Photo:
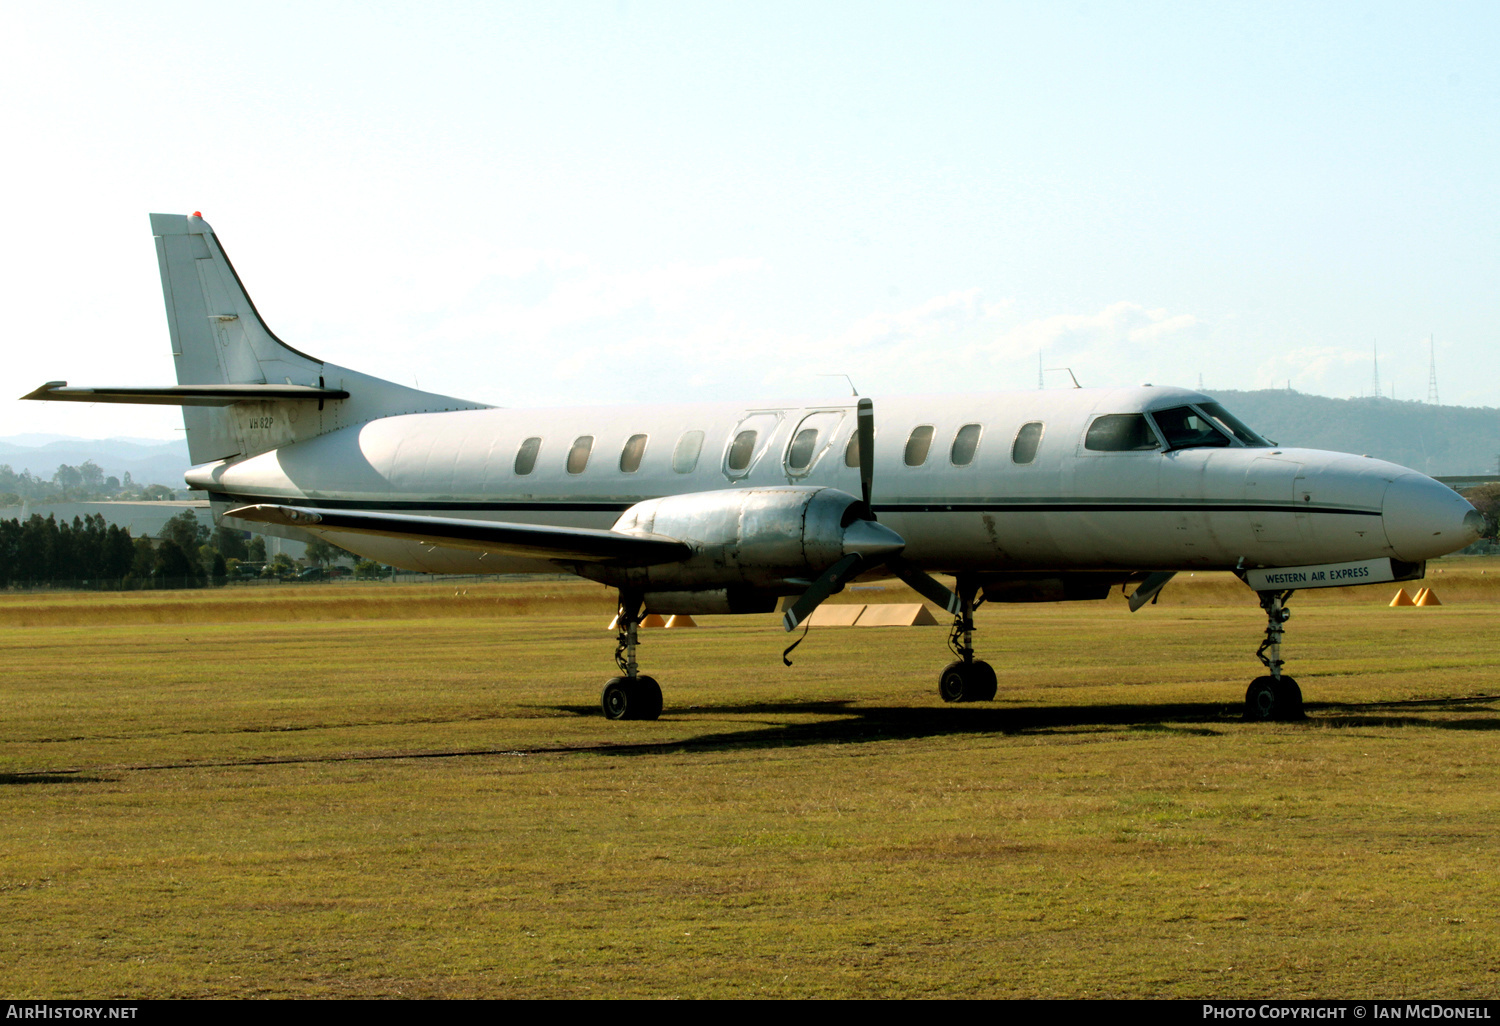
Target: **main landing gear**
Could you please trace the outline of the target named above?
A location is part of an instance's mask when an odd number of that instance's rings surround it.
[[[945,702],[991,701],[997,692],[997,680],[995,672],[989,663],[974,659],[973,636],[974,629],[973,612],[984,599],[976,599],[979,589],[978,581],[973,575],[961,574],[956,578],[956,589],[960,602],[949,637],[949,647],[958,658],[943,669],[939,682],[939,694]]]
[[[660,687],[654,677],[639,675],[636,657],[637,633],[643,601],[640,596],[622,592],[618,608],[617,626],[618,630],[615,661],[623,676],[612,677],[606,683],[600,699],[604,715],[611,720],[656,720],[662,711],[663,701]]]
[[[1268,616],[1265,637],[1257,650],[1257,657],[1269,671],[1269,675],[1259,676],[1252,681],[1246,693],[1244,716],[1245,721],[1291,721],[1305,718],[1300,688],[1293,678],[1282,673],[1281,645],[1284,625],[1291,615],[1285,606],[1293,591],[1259,591],[1260,604]]]

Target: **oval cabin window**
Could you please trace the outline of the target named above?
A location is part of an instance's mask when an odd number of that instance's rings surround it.
[[[961,427],[955,436],[950,453],[951,462],[955,466],[968,466],[974,459],[982,431],[981,424],[969,424]]]
[[[542,439],[538,437],[529,437],[522,442],[517,452],[514,467],[515,474],[519,476],[529,475],[534,470]]]
[[[690,473],[696,468],[705,438],[705,432],[698,430],[684,432],[675,447],[672,458],[672,467],[675,472],[683,474]]]
[[[733,472],[744,471],[750,464],[755,448],[758,432],[754,430],[743,430],[735,437],[729,452],[727,462],[728,469]]]
[[[788,449],[787,460],[787,468],[794,473],[799,473],[807,470],[817,450],[818,432],[817,428],[807,428],[799,431]]]
[[[1043,432],[1043,422],[1030,422],[1020,428],[1013,443],[1012,458],[1014,463],[1023,465],[1032,463],[1035,459]]]
[[[926,461],[934,432],[933,426],[919,426],[912,431],[905,448],[904,460],[906,467],[920,467]]]
[[[860,464],[860,448],[858,431],[856,430],[851,436],[846,447],[845,458],[845,463],[848,468],[858,468]]]
[[[568,454],[566,467],[569,474],[577,475],[584,471],[588,462],[594,440],[593,436],[580,436],[575,441]]]
[[[639,469],[646,449],[647,435],[643,434],[631,435],[626,442],[622,451],[620,459],[620,471],[627,473],[634,473]]]

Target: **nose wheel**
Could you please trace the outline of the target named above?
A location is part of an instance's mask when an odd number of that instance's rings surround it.
[[[1252,681],[1246,692],[1244,718],[1246,722],[1291,721],[1305,719],[1301,690],[1295,679],[1282,673],[1283,662],[1280,652],[1285,623],[1291,616],[1285,605],[1293,591],[1258,592],[1261,605],[1267,615],[1265,638],[1257,650],[1257,657],[1269,671],[1269,675],[1261,676]]]

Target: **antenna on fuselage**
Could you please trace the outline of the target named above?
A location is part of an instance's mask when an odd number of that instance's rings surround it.
[[[831,373],[833,374],[819,374],[816,376],[837,377],[842,377],[848,382],[851,388],[851,394],[856,397],[860,396],[850,376],[846,374]]]
[[[1429,376],[1429,384],[1427,402],[1433,405],[1439,405],[1439,399],[1435,360],[1435,345],[1431,334],[1429,340],[1430,365]]]
[[[1069,375],[1075,388],[1082,388],[1070,367],[1055,367],[1053,368],[1046,368],[1046,370],[1053,371],[1066,371]]]

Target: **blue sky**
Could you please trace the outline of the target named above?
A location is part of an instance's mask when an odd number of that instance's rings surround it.
[[[1210,389],[1281,386],[1341,397],[1369,391],[1371,344],[1380,345],[1382,382],[1402,400],[1427,397],[1428,335],[1434,336],[1443,402],[1500,406],[1500,61],[1500,8],[1493,4],[661,4],[634,1],[591,4],[8,5],[0,45],[9,230],[0,276],[10,341],[4,381],[14,397],[51,378],[108,385],[173,380],[147,212],[205,212],[274,331],[315,356],[437,391],[513,406],[725,398],[800,400],[839,391],[825,373],[849,373],[865,395],[1036,387],[1038,363],[1070,366],[1085,384],[1177,383]],[[181,424],[174,410],[10,402],[0,399],[0,436],[30,431],[171,438]]]

